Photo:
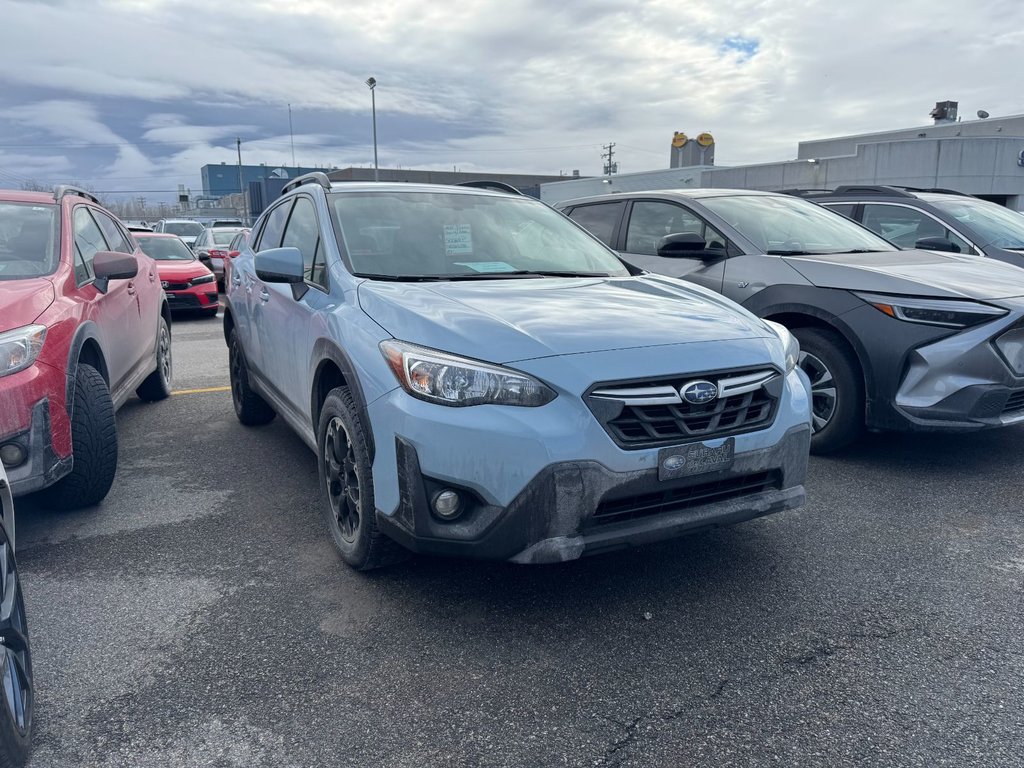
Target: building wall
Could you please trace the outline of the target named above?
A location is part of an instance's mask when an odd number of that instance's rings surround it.
[[[552,204],[576,198],[607,193],[641,191],[655,189],[682,188],[695,188],[701,186],[701,172],[709,166],[697,166],[693,167],[626,174],[616,174],[609,177],[600,177],[569,180],[542,184],[540,190],[540,199],[548,204]]]
[[[540,184],[561,180],[567,177],[551,175],[511,174],[483,172],[463,172],[403,169],[379,168],[379,181],[386,182],[427,183],[440,184],[457,184],[469,181],[481,180],[498,181],[508,184],[531,196],[538,197],[540,193]],[[329,172],[328,177],[333,181],[374,181],[374,169],[350,167]]]
[[[240,192],[238,180],[239,171],[237,165],[223,163],[203,165],[201,169],[201,174],[203,189],[203,195],[217,197]],[[329,170],[324,168],[314,168],[264,165],[242,165],[243,184],[247,187],[249,183],[268,178],[277,170],[283,170],[288,174],[288,178],[294,178],[299,175],[316,171],[324,171]]]

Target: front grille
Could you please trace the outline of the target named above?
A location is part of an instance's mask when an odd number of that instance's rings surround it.
[[[700,506],[781,488],[781,473],[777,470],[746,475],[730,477],[706,483],[602,502],[591,519],[592,525],[604,525],[664,514],[682,511]]]
[[[756,369],[743,371],[722,372],[666,379],[598,385],[589,392],[586,399],[591,409],[616,443],[625,449],[639,449],[684,442],[697,439],[704,440],[738,434],[764,428],[773,422],[782,385],[780,373],[773,369]],[[693,380],[707,380],[717,384],[721,396],[702,404],[691,404],[679,396],[680,389]]]
[[[164,287],[166,291],[177,291],[184,290],[190,287],[190,285],[188,282],[178,283],[167,282]]]
[[[194,294],[190,293],[167,293],[168,302],[170,306],[177,309],[199,307],[200,305],[198,297]]]
[[[1024,390],[1013,392],[1007,400],[1003,410],[1003,414],[1024,410]]]

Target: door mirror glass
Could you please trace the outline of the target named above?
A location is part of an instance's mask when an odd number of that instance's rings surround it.
[[[256,275],[265,282],[295,284],[304,282],[304,266],[302,254],[297,247],[280,247],[258,252],[255,257]]]
[[[915,248],[919,249],[948,252],[958,253],[962,252],[960,246],[943,237],[927,237],[919,239],[915,242]]]
[[[134,255],[119,252],[107,251],[98,251],[93,255],[92,267],[96,286],[99,291],[104,293],[108,290],[109,280],[129,279],[134,278],[138,273],[138,264]]]
[[[659,240],[656,253],[660,257],[670,258],[689,257],[703,257],[707,246],[705,239],[699,234],[691,232],[680,232],[666,235]]]

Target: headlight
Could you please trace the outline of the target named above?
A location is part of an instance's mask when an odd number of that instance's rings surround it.
[[[855,293],[856,296],[890,317],[908,322],[952,328],[963,328],[985,322],[1007,314],[1007,310],[973,301],[949,300],[894,296],[879,294]]]
[[[208,274],[197,277],[190,280],[190,285],[197,285],[214,282],[216,277],[212,274]]]
[[[525,374],[398,341],[391,340],[380,343],[380,349],[399,382],[410,395],[434,403],[450,406],[467,406],[489,404],[534,407],[543,405],[554,399],[555,393],[539,381]]]
[[[46,327],[41,325],[30,325],[0,334],[0,377],[25,369],[35,361],[41,351],[46,334]]]
[[[782,325],[773,321],[763,321],[778,335],[783,345],[786,370],[787,374],[793,371],[797,365],[799,359],[800,349],[798,340]]]

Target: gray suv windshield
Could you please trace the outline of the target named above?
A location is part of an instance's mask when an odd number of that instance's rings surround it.
[[[464,279],[548,275],[624,276],[630,274],[611,251],[555,211],[532,199],[452,193],[404,192],[338,193],[329,196],[333,217],[338,225],[354,274],[385,279]]]
[[[1024,215],[987,201],[962,198],[933,199],[929,201],[938,208],[969,227],[986,239],[986,244],[1009,249],[1024,249]]]
[[[843,216],[801,199],[775,196],[738,195],[702,198],[702,204],[734,227],[765,254],[817,254],[898,250],[893,245]]]

